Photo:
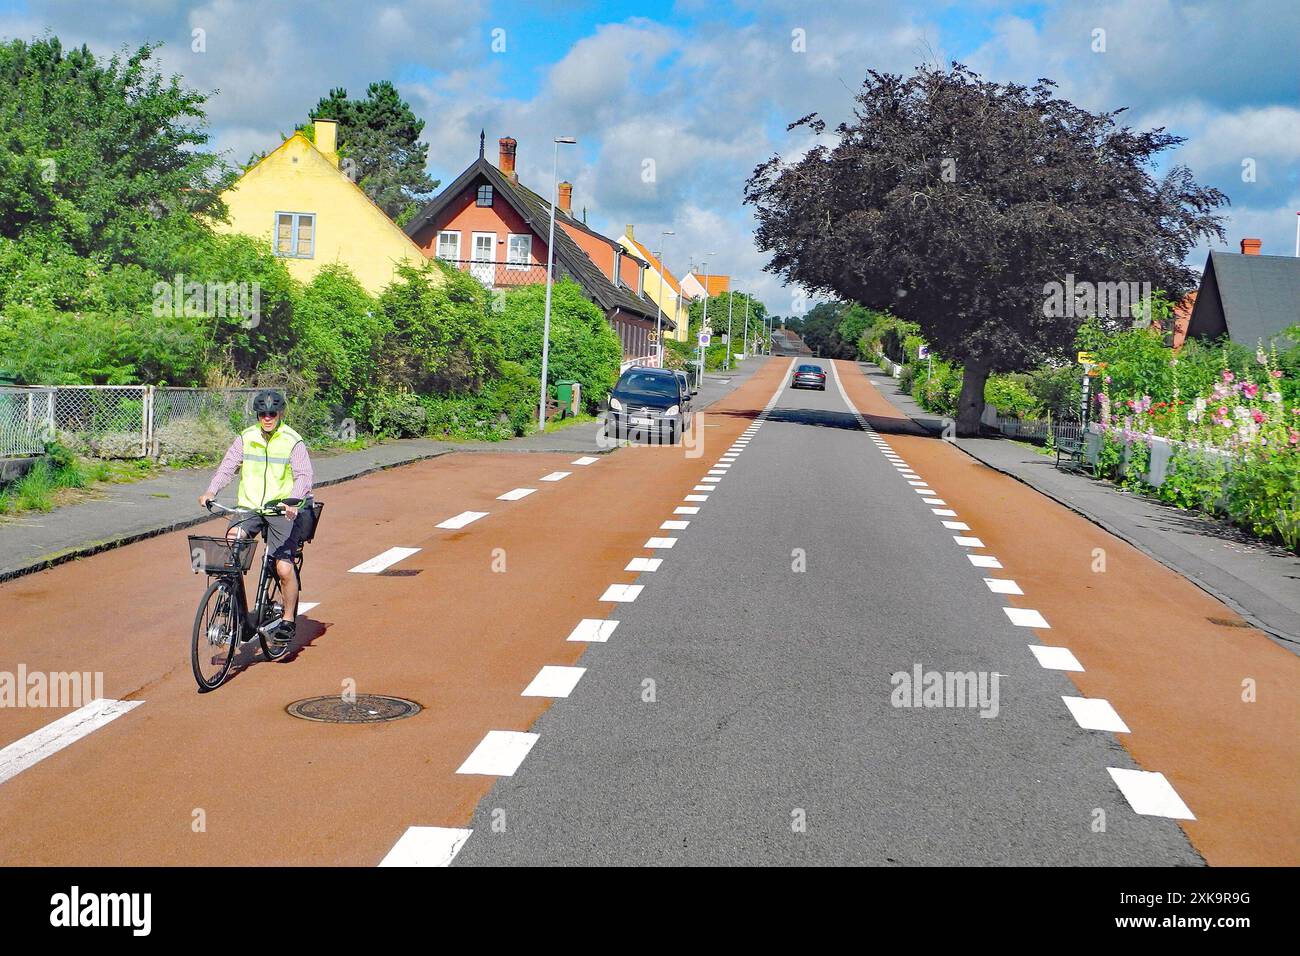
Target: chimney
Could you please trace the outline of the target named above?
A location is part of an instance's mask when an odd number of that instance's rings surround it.
[[[518,179],[515,168],[517,141],[510,137],[504,137],[499,140],[499,158],[498,167],[503,174],[513,182],[517,183]]]
[[[566,214],[571,214],[571,204],[573,188],[573,184],[568,182],[562,182],[558,184],[558,208]]]
[[[1255,238],[1243,238],[1240,243],[1241,254],[1259,256],[1262,244],[1262,240]]]
[[[337,166],[338,162],[337,149],[337,122],[333,120],[324,118],[313,118],[314,146]]]
[[[625,233],[626,237],[630,240],[634,240],[634,226],[631,224],[627,224],[625,228]]]

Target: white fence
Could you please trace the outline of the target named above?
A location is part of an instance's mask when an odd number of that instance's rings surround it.
[[[53,437],[77,451],[104,458],[182,457],[216,451],[251,420],[251,400],[257,389],[203,389],[145,386],[59,386],[0,388],[0,456],[26,455],[42,453],[46,441]]]
[[[0,387],[0,458],[41,454],[44,450],[46,441],[53,435],[54,425],[55,390],[51,388],[34,388]]]

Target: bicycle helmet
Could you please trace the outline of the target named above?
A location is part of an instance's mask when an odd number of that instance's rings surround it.
[[[284,397],[280,392],[272,390],[264,390],[257,393],[253,400],[252,409],[256,415],[271,413],[279,414],[285,410],[286,404]]]

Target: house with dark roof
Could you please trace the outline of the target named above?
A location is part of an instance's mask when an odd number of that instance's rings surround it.
[[[499,141],[498,165],[486,161],[482,134],[479,155],[456,179],[405,225],[406,232],[427,257],[440,259],[473,275],[486,285],[496,289],[545,281],[551,202],[520,183],[515,168],[517,141],[507,136]],[[554,262],[556,279],[570,278],[577,282],[590,300],[602,309],[621,342],[626,362],[649,358],[657,352],[651,338],[656,326],[656,304],[644,291],[646,260],[572,215],[572,184],[559,183],[557,193]],[[676,327],[670,319],[664,321],[666,331]]]
[[[1300,258],[1260,255],[1260,239],[1242,239],[1240,254],[1215,251],[1210,252],[1187,327],[1187,336],[1211,340],[1225,335],[1233,341],[1252,348],[1260,344],[1266,347],[1288,327],[1300,323]]]

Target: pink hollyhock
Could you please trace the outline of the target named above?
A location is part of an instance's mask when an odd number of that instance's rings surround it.
[[[1270,374],[1273,378],[1278,379],[1282,378],[1284,374],[1282,370],[1278,369],[1270,371]]]
[[[1241,390],[1246,397],[1251,399],[1255,398],[1258,393],[1259,389],[1255,383],[1248,382],[1241,385]]]
[[[1235,377],[1234,373],[1229,370],[1223,370],[1222,374],[1223,382],[1230,383],[1234,381]]]
[[[1266,420],[1266,416],[1260,411],[1257,408],[1253,413],[1252,417],[1257,424],[1262,424]]]
[[[1291,445],[1296,445],[1300,444],[1300,432],[1293,428],[1289,430],[1289,435],[1288,440]]]

